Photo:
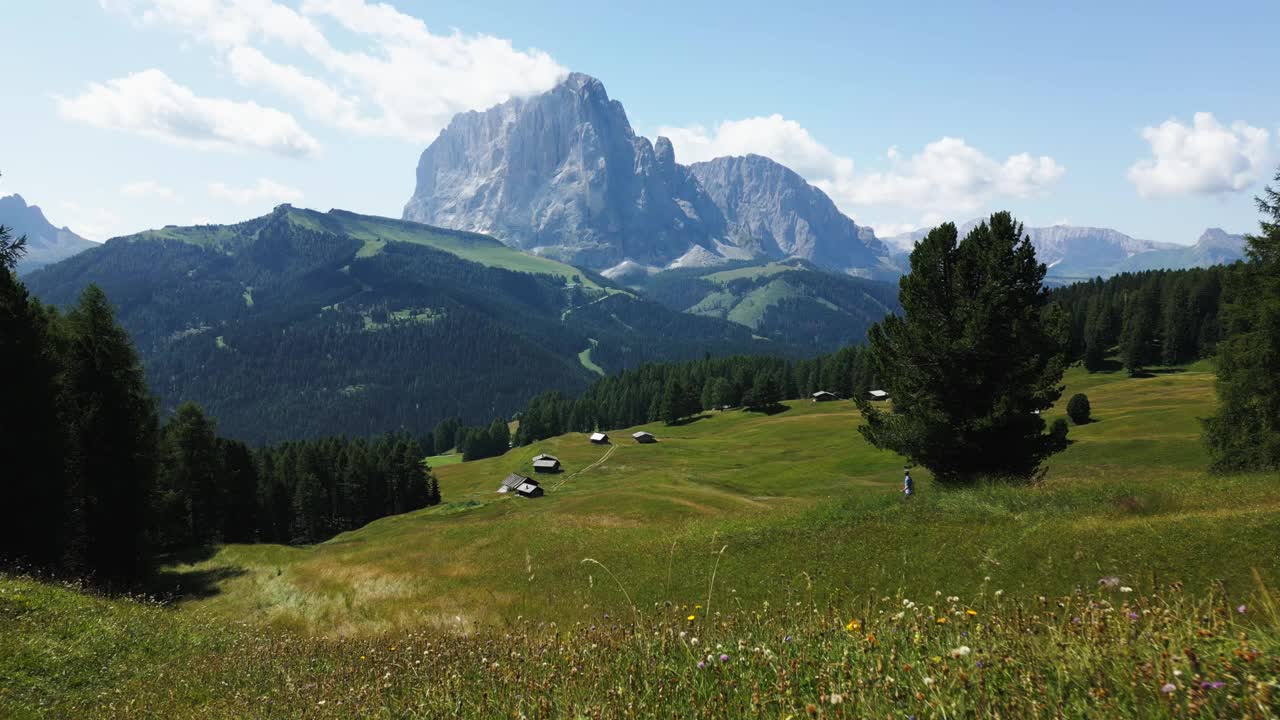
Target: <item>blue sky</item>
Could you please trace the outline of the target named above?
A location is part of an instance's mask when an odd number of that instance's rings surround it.
[[[412,191],[417,157],[453,113],[546,89],[567,69],[591,73],[624,103],[637,133],[672,136],[680,162],[748,151],[773,156],[828,192],[845,212],[883,235],[948,219],[965,220],[996,209],[1011,209],[1029,224],[1101,225],[1153,240],[1191,242],[1209,225],[1243,233],[1257,227],[1252,199],[1280,165],[1280,93],[1274,92],[1274,33],[1280,22],[1280,2],[1029,3],[1011,10],[1008,3],[644,3],[365,2],[361,0],[60,0],[16,5],[4,11],[6,113],[0,114],[0,194],[17,192],[43,207],[52,221],[97,239],[161,225],[236,221],[261,214],[280,202],[397,216]]]

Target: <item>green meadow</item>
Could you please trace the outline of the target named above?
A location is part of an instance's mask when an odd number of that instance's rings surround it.
[[[1143,377],[1069,371],[1062,405],[1077,390],[1089,394],[1096,421],[1072,428],[1070,449],[1055,457],[1038,485],[943,489],[918,470],[916,497],[899,495],[903,459],[865,444],[852,403],[795,401],[774,415],[727,410],[677,426],[647,425],[661,442],[637,445],[627,428],[601,447],[574,433],[473,463],[435,459],[445,504],[381,520],[313,547],[233,545],[169,562],[161,577],[174,600],[109,599],[17,575],[0,577],[0,714],[9,717],[753,717],[1275,717],[1280,710],[1280,618],[1273,589],[1280,585],[1280,485],[1274,475],[1207,475],[1198,423],[1215,405],[1211,367],[1197,364]],[[541,477],[547,495],[529,500],[494,492],[511,471],[532,475],[530,459],[543,451],[558,455],[566,471]]]
[[[956,491],[933,487],[926,472],[915,472],[919,494],[906,502],[899,493],[903,459],[868,446],[857,432],[859,416],[850,402],[793,402],[774,416],[731,410],[672,427],[655,424],[612,433],[612,445],[596,446],[577,433],[519,448],[497,458],[435,467],[446,502],[441,506],[383,519],[314,547],[227,546],[201,561],[168,568],[173,577],[223,577],[207,597],[182,603],[180,611],[326,634],[357,634],[400,628],[510,621],[516,617],[569,620],[663,602],[705,600],[713,571],[719,603],[777,601],[801,592],[833,597],[856,596],[875,588],[913,593],[967,594],[993,583],[1009,591],[1066,592],[1113,575],[1147,590],[1175,580],[1200,589],[1221,580],[1229,592],[1248,592],[1255,568],[1269,584],[1280,580],[1280,558],[1257,549],[1280,546],[1280,483],[1265,475],[1208,476],[1197,419],[1211,413],[1214,376],[1204,367],[1190,367],[1133,380],[1121,374],[1068,374],[1068,393],[1088,392],[1097,421],[1071,429],[1072,447],[1052,460],[1043,483],[1030,487],[989,486]],[[543,451],[561,458],[565,472],[540,478],[548,494],[532,500],[494,492],[510,471],[533,475],[530,459]],[[655,432],[661,442],[642,446],[629,437],[636,428]]]

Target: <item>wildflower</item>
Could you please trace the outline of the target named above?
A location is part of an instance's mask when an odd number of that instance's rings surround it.
[[[859,630],[861,626],[860,622],[856,619],[852,619],[845,625],[845,629],[850,632],[853,632]]]
[[[953,649],[950,653],[953,658],[968,656],[971,652],[971,647],[963,645]]]
[[[696,647],[699,643],[699,639],[695,636],[690,639],[690,644]]]
[[[1166,683],[1160,688],[1160,692],[1166,695],[1168,695],[1176,691],[1176,687],[1172,682]]]
[[[978,615],[977,611],[973,609],[967,609],[965,612],[967,616],[974,617]]]
[[[1004,593],[1005,592],[1001,589],[997,589],[994,594],[997,597],[1001,597]]]
[[[783,641],[784,643],[788,643],[792,641],[792,636],[788,635],[784,637]]]
[[[701,669],[705,669],[706,665],[705,661],[700,660],[697,664],[697,668],[701,670]]]
[[[691,614],[687,616],[687,621],[692,622],[696,620],[696,616],[692,614]]]
[[[726,654],[722,653],[719,657],[720,662],[722,663],[726,663],[730,660],[730,656]]]
[[[936,623],[940,625],[945,624],[949,622],[947,618],[945,617],[939,617],[936,619]]]
[[[832,693],[829,697],[830,704],[835,705],[842,703],[843,699],[842,695],[838,693]]]
[[[1118,589],[1123,593],[1129,593],[1133,592],[1133,588],[1132,588],[1128,586],[1122,586]]]
[[[1134,620],[1138,620],[1140,616],[1135,612],[1130,611],[1128,614],[1129,619]]]
[[[1237,614],[1245,614],[1247,610],[1247,605],[1241,604],[1236,608]]]
[[[1210,689],[1215,690],[1220,689],[1225,686],[1225,683],[1221,681],[1205,681],[1200,684],[1201,689]]]
[[[930,677],[926,677],[923,679],[923,683],[927,686],[932,686],[934,682],[934,680]]]

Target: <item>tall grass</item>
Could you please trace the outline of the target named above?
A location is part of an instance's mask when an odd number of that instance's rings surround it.
[[[1221,592],[1191,594],[1176,585],[1146,594],[1112,583],[1059,596],[1012,595],[991,584],[969,597],[949,595],[944,587],[922,598],[873,591],[837,604],[804,599],[755,605],[729,603],[723,610],[673,602],[572,623],[516,621],[504,626],[398,632],[353,639],[305,636],[238,625],[215,626],[153,604],[131,600],[106,600],[24,578],[0,577],[0,717],[412,718],[646,718],[650,717],[1011,718],[1274,718],[1280,711],[1280,630],[1272,595],[1262,587],[1253,603],[1229,604]]]

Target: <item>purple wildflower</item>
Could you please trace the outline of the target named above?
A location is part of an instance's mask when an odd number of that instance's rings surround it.
[[[705,661],[700,660],[697,664],[697,668],[700,669],[705,669],[706,666]]]
[[[784,637],[783,641],[784,643],[788,643],[792,641],[792,636],[788,635]]]
[[[1247,610],[1247,606],[1244,604],[1240,604],[1236,609],[1239,614],[1245,614]]]
[[[721,663],[725,663],[729,661],[730,660],[730,656],[722,653],[719,657],[719,659]]]
[[[1176,691],[1176,686],[1172,683],[1166,683],[1160,688],[1160,692],[1167,695],[1172,693]]]
[[[1201,689],[1210,689],[1215,690],[1220,689],[1225,686],[1225,682],[1221,681],[1205,681],[1200,684]]]
[[[1137,621],[1136,620],[1140,617],[1137,612],[1130,611],[1128,614],[1129,619]]]

